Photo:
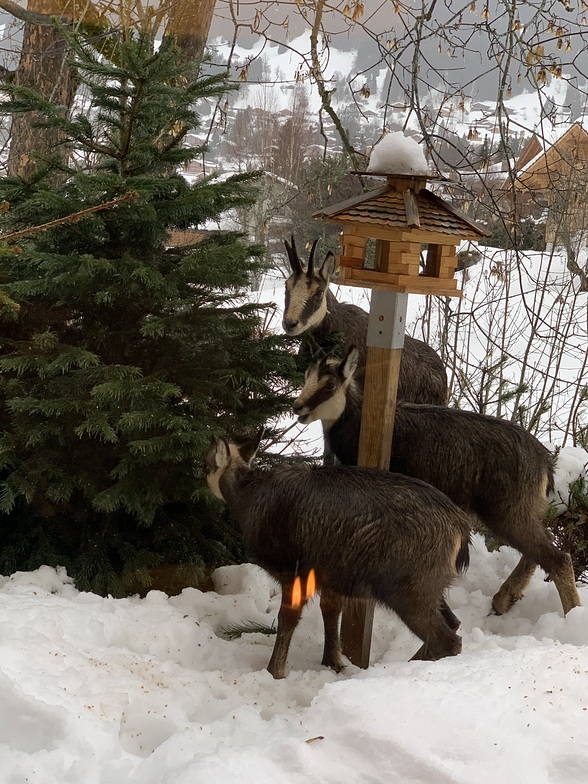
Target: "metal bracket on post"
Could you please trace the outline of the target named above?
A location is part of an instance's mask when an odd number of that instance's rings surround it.
[[[366,345],[378,348],[402,349],[404,345],[404,339],[408,298],[408,293],[374,289],[372,292]]]

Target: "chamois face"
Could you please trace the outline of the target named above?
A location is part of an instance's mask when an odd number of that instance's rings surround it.
[[[239,448],[233,443],[220,439],[215,439],[205,457],[204,466],[204,471],[209,489],[219,500],[226,500],[220,488],[221,478],[227,474],[228,478],[236,469],[249,467],[257,451],[263,432],[262,428],[255,437]]]
[[[309,256],[308,264],[304,268],[298,255],[294,241],[292,236],[292,244],[285,242],[292,272],[285,285],[285,301],[283,321],[283,329],[286,334],[292,336],[299,335],[319,325],[327,314],[327,305],[326,296],[330,280],[334,267],[334,257],[332,253],[328,253],[320,267],[315,270],[314,255],[318,240],[314,241]]]
[[[337,421],[345,409],[346,403],[346,392],[358,364],[358,350],[353,346],[343,360],[331,358],[324,359],[317,363],[310,365],[306,372],[304,386],[300,395],[293,404],[294,413],[298,415],[299,423],[306,424],[315,421],[320,420],[326,423]]]

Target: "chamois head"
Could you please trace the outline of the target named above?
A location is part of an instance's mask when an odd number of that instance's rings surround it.
[[[331,277],[335,269],[335,258],[332,252],[328,252],[320,267],[315,267],[314,257],[318,239],[313,242],[305,269],[297,251],[293,235],[289,244],[286,240],[285,245],[292,272],[285,285],[285,303],[283,321],[283,328],[285,333],[291,336],[299,335],[310,329],[319,325],[327,313],[327,306],[326,295]]]
[[[264,431],[262,427],[255,436],[240,447],[238,447],[233,443],[216,437],[205,457],[204,471],[209,488],[214,495],[221,500],[225,500],[220,487],[220,481],[223,476],[230,476],[236,469],[249,467],[257,451]]]
[[[300,395],[293,404],[294,413],[298,415],[299,423],[306,424],[318,420],[325,422],[336,422],[345,410],[346,402],[346,392],[358,365],[359,353],[357,348],[352,346],[343,359],[328,357],[310,365],[306,372],[304,386]]]

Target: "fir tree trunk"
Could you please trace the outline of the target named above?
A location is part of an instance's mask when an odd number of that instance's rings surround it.
[[[24,26],[22,51],[15,77],[16,84],[36,88],[43,96],[55,103],[70,106],[75,95],[77,83],[75,76],[65,63],[67,51],[65,42],[56,28],[49,23],[50,16],[59,14],[60,10],[55,0],[28,0],[28,11],[46,15],[48,20],[48,24],[38,24],[27,20]],[[34,128],[35,115],[22,113],[13,117],[11,132],[11,140],[8,161],[8,175],[16,175],[28,180],[33,176],[39,164],[31,158],[31,151],[55,151],[60,134],[56,129]]]

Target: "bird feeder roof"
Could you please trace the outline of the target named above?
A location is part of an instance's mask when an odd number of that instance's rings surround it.
[[[333,222],[345,224],[361,224],[367,228],[371,225],[393,232],[418,229],[419,233],[430,232],[436,235],[446,235],[449,243],[465,239],[476,239],[489,235],[488,231],[475,223],[452,205],[425,187],[427,178],[410,175],[395,175],[383,174],[388,180],[386,184],[380,188],[320,210],[314,213],[313,217],[322,218]]]

